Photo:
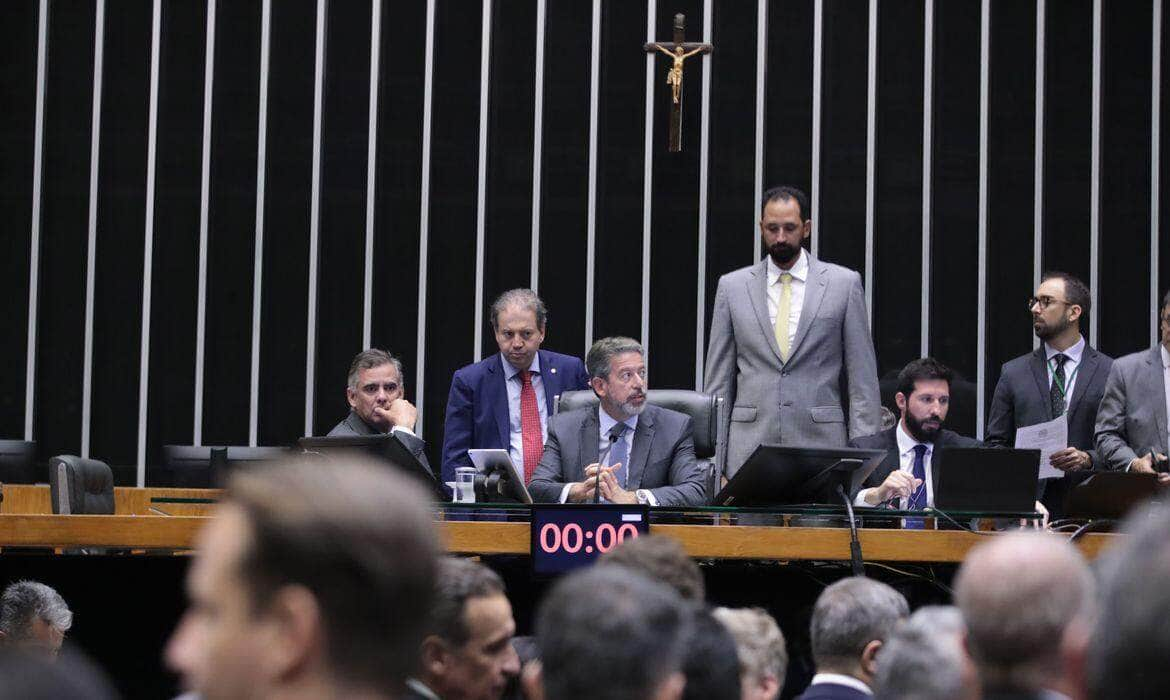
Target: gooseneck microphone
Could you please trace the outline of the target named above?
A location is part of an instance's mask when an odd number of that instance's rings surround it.
[[[601,467],[608,458],[614,446],[624,431],[626,427],[624,423],[619,422],[614,425],[608,433],[609,443],[597,460],[598,468],[595,478],[595,491],[593,499],[594,504],[600,503],[600,481]]]

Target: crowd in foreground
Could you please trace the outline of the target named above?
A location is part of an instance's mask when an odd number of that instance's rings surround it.
[[[764,610],[713,608],[706,604],[702,573],[674,541],[653,535],[630,540],[605,555],[596,565],[561,578],[540,604],[533,637],[518,637],[501,577],[479,562],[445,556],[425,500],[403,476],[365,462],[301,460],[237,474],[213,520],[203,531],[187,581],[190,604],[166,648],[166,660],[194,698],[584,698],[645,699],[777,698],[784,687],[787,653],[777,623]],[[968,555],[955,578],[954,607],[924,607],[911,614],[906,599],[886,584],[864,577],[845,578],[825,588],[815,603],[809,631],[816,674],[801,698],[822,698],[1170,698],[1170,637],[1165,631],[1170,614],[1170,511],[1151,508],[1129,520],[1129,536],[1106,552],[1093,570],[1067,538],[1041,531],[991,535]],[[98,672],[71,654],[58,654],[73,618],[64,600],[43,583],[17,582],[0,595],[0,698],[114,698]]]

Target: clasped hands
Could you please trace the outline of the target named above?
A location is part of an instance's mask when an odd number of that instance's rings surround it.
[[[638,502],[636,493],[621,488],[613,472],[621,467],[621,463],[604,467],[598,463],[592,463],[584,469],[585,480],[572,485],[567,496],[567,501],[579,503],[592,501],[596,490],[599,486],[601,496],[613,503],[634,504]]]

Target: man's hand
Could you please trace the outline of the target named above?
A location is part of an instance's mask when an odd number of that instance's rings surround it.
[[[1067,472],[1072,472],[1079,471],[1091,468],[1092,462],[1091,458],[1087,452],[1071,447],[1053,453],[1050,457],[1050,462],[1051,466],[1059,470]]]
[[[1164,459],[1164,456],[1155,454],[1151,452],[1141,457],[1136,457],[1131,462],[1129,468],[1130,472],[1145,473],[1156,473],[1153,467],[1154,459]]]
[[[637,504],[638,500],[635,492],[622,489],[618,483],[617,479],[613,474],[613,470],[620,467],[620,462],[603,470],[601,480],[601,495],[612,503],[629,504]]]
[[[871,505],[876,505],[896,497],[901,498],[909,498],[913,491],[922,485],[922,480],[914,477],[910,474],[896,470],[891,472],[879,487],[870,490],[866,495],[865,500]]]
[[[399,427],[413,431],[417,420],[417,409],[409,402],[399,397],[385,407],[378,406],[374,408],[374,414],[389,422],[390,428]]]
[[[579,503],[592,501],[598,483],[597,476],[599,469],[603,474],[612,468],[608,467],[604,467],[597,463],[593,463],[586,467],[584,471],[585,478],[583,482],[573,483],[566,498],[567,502],[572,502]]]

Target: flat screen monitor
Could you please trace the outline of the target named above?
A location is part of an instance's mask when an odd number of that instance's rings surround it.
[[[0,440],[0,483],[29,484],[39,482],[43,483],[47,482],[48,472],[43,470],[39,475],[35,465],[36,442],[13,440]]]
[[[298,440],[298,446],[308,453],[315,453],[327,456],[359,453],[392,464],[416,479],[438,500],[447,500],[434,475],[396,436],[391,433],[378,435],[305,437]]]
[[[223,486],[231,472],[252,463],[273,461],[291,456],[292,451],[285,447],[259,446],[205,446],[167,445],[163,447],[164,468],[154,481],[157,485],[190,488],[210,488]]]
[[[942,511],[965,511],[987,513],[1027,513],[1034,512],[1037,493],[1040,451],[1034,449],[966,448],[944,447],[932,458],[932,469],[935,508]]]
[[[857,491],[868,476],[886,456],[886,450],[760,445],[712,502],[717,506],[764,507],[787,505],[842,504],[838,488],[851,495]]]

